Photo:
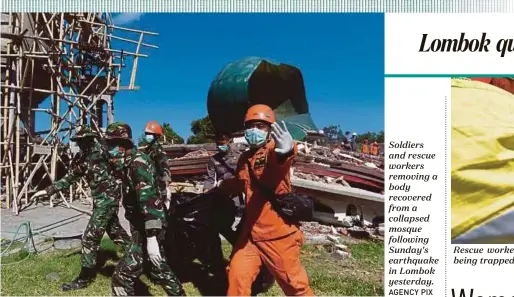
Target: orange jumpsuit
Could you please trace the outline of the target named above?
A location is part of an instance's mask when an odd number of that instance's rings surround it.
[[[368,144],[363,144],[361,148],[361,152],[364,154],[369,154],[369,149]]]
[[[304,237],[297,225],[288,224],[272,209],[271,205],[259,190],[251,186],[249,171],[246,161],[250,159],[255,175],[262,184],[271,189],[276,188],[275,194],[282,194],[289,193],[292,189],[289,170],[297,150],[296,144],[292,153],[288,156],[280,156],[274,152],[275,144],[271,139],[265,145],[254,153],[250,151],[244,152],[240,157],[237,169],[239,185],[246,194],[245,219],[241,235],[234,249],[230,263],[227,269],[229,282],[228,296],[249,296],[251,292],[251,286],[257,275],[262,263],[267,266],[286,295],[291,296],[314,296],[309,284],[308,276],[300,261],[300,249],[304,241]]]
[[[371,150],[371,154],[374,155],[378,155],[378,145],[372,144]]]

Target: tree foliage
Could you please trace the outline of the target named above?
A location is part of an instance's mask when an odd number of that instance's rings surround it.
[[[165,144],[183,144],[185,140],[174,131],[169,123],[163,123],[162,125],[163,131],[163,135],[159,140],[160,143]],[[142,142],[145,136],[144,131],[140,137],[139,136],[138,143]]]
[[[328,139],[334,141],[342,141],[345,131],[342,130],[339,125],[332,124],[322,129],[323,130]],[[370,143],[375,141],[379,143],[384,143],[384,131],[379,132],[367,132],[362,134],[358,134],[356,139],[357,143],[361,143],[366,138]]]
[[[381,132],[368,132],[358,135],[357,136],[357,140],[356,140],[358,143],[363,142],[364,139],[366,139],[370,142],[374,142],[375,141],[378,143],[384,143],[384,131],[379,131]]]
[[[168,144],[183,144],[185,140],[174,131],[169,123],[163,123],[162,125],[164,137],[162,139],[163,143]]]
[[[331,140],[340,140],[343,138],[344,134],[341,129],[339,125],[332,124],[327,127],[323,128],[324,133],[330,141]]]
[[[199,144],[210,143],[215,142],[215,130],[209,117],[207,115],[206,117],[196,120],[191,123],[191,132],[194,134],[188,138],[187,143],[190,144]]]

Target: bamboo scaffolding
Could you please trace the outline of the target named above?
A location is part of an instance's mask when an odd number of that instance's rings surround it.
[[[143,42],[144,36],[159,34],[150,32],[114,26],[110,22],[110,15],[100,16],[96,13],[2,13],[1,37],[2,41],[1,71],[2,75],[0,103],[1,124],[0,135],[0,174],[2,187],[1,194],[6,197],[2,207],[10,208],[16,214],[30,203],[29,195],[43,188],[63,175],[71,164],[71,151],[66,148],[76,127],[89,122],[90,127],[97,130],[113,121],[113,96],[120,90],[138,90],[135,80],[140,58],[149,56],[140,52],[142,48],[158,49],[158,46]],[[87,183],[82,180],[69,188],[69,197],[59,193],[59,197],[68,206],[78,196],[87,196]],[[128,68],[128,86],[120,85],[126,56],[132,56],[132,67]],[[36,114],[47,116],[51,120],[45,125],[48,129],[36,130]],[[119,48],[112,48],[110,40],[119,40],[121,44],[137,45],[133,52],[124,45]],[[116,32],[138,33],[138,38],[134,40],[127,36],[117,36]],[[107,123],[103,123],[102,114],[107,107]],[[55,194],[49,201],[52,208],[55,204]],[[41,107],[47,101],[51,107]]]

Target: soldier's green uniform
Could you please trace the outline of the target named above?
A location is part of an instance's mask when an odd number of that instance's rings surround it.
[[[68,284],[64,284],[62,290],[69,290],[82,288],[86,286],[93,280],[96,275],[97,258],[101,240],[105,231],[114,242],[126,248],[130,241],[130,237],[120,224],[118,216],[119,203],[121,196],[121,189],[111,174],[108,162],[109,157],[96,140],[96,134],[87,128],[82,128],[72,140],[77,142],[81,146],[81,150],[74,159],[69,173],[61,179],[45,189],[48,195],[52,195],[58,192],[68,188],[82,177],[85,177],[91,190],[93,201],[93,212],[82,238],[82,246],[81,263],[82,269],[79,277]]]
[[[166,189],[167,185],[172,182],[171,175],[168,163],[169,158],[164,151],[160,143],[156,141],[149,142],[145,139],[143,139],[138,143],[139,150],[149,155],[155,165],[157,173],[157,183],[161,197],[166,197],[167,194]]]
[[[123,183],[126,188],[123,202],[126,212],[126,218],[130,223],[132,238],[132,242],[127,251],[116,267],[112,280],[112,294],[117,295],[134,295],[134,288],[135,282],[143,273],[143,266],[145,260],[146,238],[156,236],[160,244],[160,252],[162,259],[158,267],[152,264],[150,279],[162,286],[168,295],[177,296],[186,295],[180,282],[166,262],[164,250],[162,245],[167,224],[163,198],[159,195],[155,180],[156,170],[150,156],[133,148],[133,144],[131,140],[131,130],[128,125],[117,122],[110,125],[107,130],[108,139],[112,163],[123,175]]]

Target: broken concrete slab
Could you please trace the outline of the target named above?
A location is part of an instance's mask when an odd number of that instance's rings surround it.
[[[331,252],[331,257],[338,260],[342,260],[346,259],[350,257],[350,253],[344,251],[338,250],[337,250],[332,253]]]

